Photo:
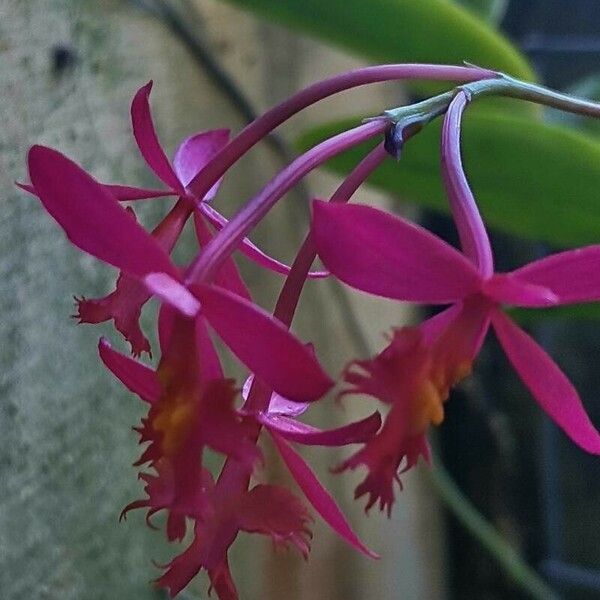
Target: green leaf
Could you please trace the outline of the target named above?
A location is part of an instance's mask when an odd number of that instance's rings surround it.
[[[317,36],[376,62],[424,62],[460,64],[464,61],[503,71],[521,79],[532,80],[536,78],[527,60],[510,42],[464,8],[445,0],[229,0],[228,1],[286,25]]]
[[[465,115],[463,138],[463,153],[465,168],[487,224],[498,229],[527,239],[540,240],[559,246],[576,246],[599,242],[600,231],[600,143],[578,132],[533,120],[484,111],[480,108]],[[439,149],[441,123],[437,121],[429,125],[408,143],[399,162],[387,161],[368,179],[372,184],[396,197],[438,210],[447,210],[447,203],[441,179]],[[360,119],[324,125],[307,133],[298,141],[301,147],[306,148],[327,137],[360,123]],[[346,175],[370,147],[364,144],[328,162],[327,167]]]
[[[584,321],[596,320],[600,319],[600,302],[572,305],[549,308],[538,308],[534,309],[516,308],[509,309],[507,312],[522,325],[534,325],[541,321],[551,319],[555,320]]]

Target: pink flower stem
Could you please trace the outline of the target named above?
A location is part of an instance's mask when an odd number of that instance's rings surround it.
[[[317,256],[317,250],[311,235],[309,231],[294,261],[280,293],[273,314],[288,328],[290,327],[305,283],[312,264]],[[390,155],[383,144],[379,144],[365,156],[347,177],[343,181],[330,198],[330,202],[344,203],[349,201],[352,196],[365,181],[382,163]],[[261,384],[254,379],[244,407],[250,411],[259,411],[267,409],[271,392],[267,387]],[[417,132],[412,132],[407,136],[407,140]]]
[[[288,327],[290,326],[305,282],[311,266],[317,255],[315,244],[309,232],[306,237],[292,265],[291,271],[285,281],[275,307],[274,316]],[[377,145],[357,166],[342,183],[330,198],[330,202],[347,202],[355,192],[375,169],[389,156],[383,145]]]
[[[475,67],[467,67],[448,65],[424,64],[392,64],[361,68],[328,78],[311,85],[272,108],[247,126],[212,158],[188,185],[189,191],[197,198],[203,198],[210,189],[239,158],[282,123],[305,108],[328,97],[349,89],[375,83],[408,79],[423,80],[451,81],[466,83],[499,76],[496,72]]]
[[[194,206],[186,199],[180,197],[175,204],[153,231],[153,235],[157,238],[163,249],[169,253],[173,250],[174,246],[182,231],[188,219],[194,210]]]
[[[442,173],[451,208],[458,231],[463,251],[474,263],[478,268],[482,276],[486,278],[492,276],[494,271],[493,255],[488,236],[485,226],[466,177],[461,158],[460,143],[462,116],[464,111],[470,100],[470,96],[463,91],[459,91],[451,102],[445,115],[442,132],[441,151]]]
[[[186,282],[203,281],[210,281],[222,263],[235,249],[257,223],[261,220],[280,198],[308,173],[336,155],[358,144],[383,133],[390,125],[387,120],[382,119],[368,122],[355,128],[332,137],[319,144],[300,156],[278,174],[254,197],[249,200],[228,223],[205,247],[202,252],[192,264],[186,275]]]
[[[280,293],[273,313],[286,327],[290,327],[298,304],[303,287],[307,279],[310,268],[317,255],[317,250],[311,235],[309,231],[294,261]],[[367,154],[348,176],[343,181],[333,194],[329,201],[343,203],[348,202],[355,192],[389,155],[383,144],[379,144],[368,154]],[[245,407],[250,410],[263,410],[268,408],[268,402],[271,392],[258,385],[255,379],[250,390]]]
[[[293,263],[279,296],[274,313],[288,328],[290,325],[311,266],[316,256],[316,249],[309,233],[303,243]],[[330,198],[330,202],[347,202],[368,176],[389,156],[382,144],[371,151],[357,166],[342,183]],[[250,475],[236,461],[228,459],[223,468],[218,481],[219,488],[230,493],[240,493],[249,486]],[[250,412],[267,410],[271,394],[271,390],[255,378],[243,407]],[[257,442],[261,427],[257,422],[251,438]]]
[[[304,108],[327,97],[351,88],[378,82],[405,79],[449,80],[467,82],[496,77],[497,73],[477,68],[439,65],[386,65],[355,70],[314,84],[264,114],[248,126],[210,161],[189,185],[189,190],[197,197],[203,197],[216,181],[246,152],[283,122]],[[188,274],[188,279],[209,278],[219,261],[226,257],[236,245],[240,223],[249,229],[246,221],[255,206],[254,222],[258,221],[301,177],[332,156],[363,140],[383,132],[387,125],[382,121],[374,121],[326,141],[301,156],[277,176],[254,198],[243,208],[223,231],[229,235],[231,250],[217,252],[222,246],[208,244]],[[315,258],[314,247],[309,234],[300,250],[278,300],[275,315],[289,327],[309,268]],[[331,201],[347,201],[357,188],[384,159],[387,153],[380,144],[356,168],[332,196]],[[241,493],[249,486],[250,476],[244,468],[228,458],[218,479],[218,487],[223,494]],[[255,379],[245,407],[260,410],[267,409],[271,391]],[[250,437],[257,441],[261,427],[256,423]],[[213,254],[214,267],[207,256],[209,252]],[[357,140],[349,137],[357,134],[365,137]]]

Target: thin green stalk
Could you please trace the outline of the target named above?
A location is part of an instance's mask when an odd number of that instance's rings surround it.
[[[383,112],[382,117],[404,126],[411,126],[418,125],[422,127],[437,117],[445,113],[454,97],[457,93],[462,91],[466,94],[469,101],[478,97],[503,96],[522,100],[585,116],[600,118],[600,103],[578,98],[535,84],[518,80],[499,72],[495,78],[486,78],[457,86],[452,90],[426,99],[417,103],[390,109]]]
[[[481,514],[462,492],[442,464],[438,457],[434,457],[435,468],[424,470],[427,479],[445,505],[463,526],[466,530],[470,532],[498,563],[509,577],[518,585],[521,590],[529,594],[531,598],[539,600],[558,600],[558,595],[540,576]]]

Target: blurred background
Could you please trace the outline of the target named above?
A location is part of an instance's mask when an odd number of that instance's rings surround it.
[[[110,327],[74,326],[72,294],[97,297],[110,291],[115,273],[73,249],[33,198],[15,189],[13,181],[26,179],[25,155],[34,142],[57,147],[102,180],[155,185],[133,143],[128,107],[135,90],[153,78],[152,106],[163,147],[172,152],[183,137],[202,129],[229,127],[236,132],[254,115],[317,79],[357,66],[382,62],[469,62],[600,100],[600,11],[595,0],[395,0],[233,0],[0,0],[0,175],[4,197],[0,239],[0,599],[157,599],[165,597],[148,583],[160,573],[150,561],[165,562],[175,551],[145,526],[141,512],[118,524],[121,507],[142,494],[130,464],[139,456],[133,426],[144,408],[112,380],[97,360],[96,343],[101,334],[120,344]],[[338,600],[600,599],[600,461],[579,451],[543,416],[509,367],[495,340],[490,339],[471,379],[453,395],[444,424],[433,440],[439,459],[435,470],[418,469],[407,475],[391,520],[373,511],[366,520],[352,494],[361,473],[333,477],[327,470],[349,451],[304,452],[366,541],[384,557],[373,563],[352,552],[318,522],[309,565],[293,553],[273,552],[269,540],[239,538],[230,560],[242,599]],[[465,133],[465,165],[491,229],[499,268],[504,271],[559,248],[598,242],[600,231],[600,147],[598,123],[506,101],[486,101],[468,110]],[[216,201],[225,214],[231,214],[298,151],[346,118],[353,125],[386,109],[437,91],[441,87],[387,84],[349,92],[303,112],[282,128],[279,138],[254,150],[229,173]],[[313,339],[330,372],[337,373],[348,359],[380,350],[388,328],[422,318],[413,309],[347,292],[332,282],[308,283],[295,328],[303,337]],[[445,213],[439,173],[438,125],[412,140],[399,164],[388,161],[356,199],[409,214],[451,241],[455,233]],[[600,426],[598,308],[514,314],[553,355],[577,387],[594,422]],[[307,227],[307,196],[328,197],[357,158],[356,152],[340,158],[288,196],[257,231],[254,241],[283,260],[291,261]],[[239,262],[259,303],[270,309],[282,280]],[[332,426],[368,409],[360,400],[341,408],[330,399],[310,414],[319,424]],[[168,202],[148,202],[139,214],[149,228],[167,211]],[[201,575],[181,597],[206,598],[207,581]],[[195,250],[190,232],[176,251],[181,260]],[[157,306],[149,306],[143,320],[151,328]],[[275,462],[271,478],[285,478]]]

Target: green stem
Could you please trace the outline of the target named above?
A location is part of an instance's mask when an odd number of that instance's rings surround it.
[[[500,91],[498,95],[503,95],[543,105],[564,111],[587,116],[600,118],[600,104],[571,96],[534,84],[518,80],[503,74],[502,79],[508,84],[504,92]]]
[[[455,90],[451,90],[416,103],[387,110],[383,112],[383,116],[395,123],[420,123],[425,124],[446,111],[450,103],[456,94]],[[497,81],[495,78],[490,81]]]
[[[558,600],[558,595],[552,589],[522,558],[519,554],[477,510],[474,506],[458,487],[439,459],[435,457],[435,468],[426,470],[427,479],[435,490],[440,498],[465,529],[471,533],[490,554],[517,585],[532,598],[540,600]]]
[[[435,118],[445,113],[450,103],[458,92],[463,92],[468,96],[469,100],[487,96],[502,96],[509,97],[547,106],[567,112],[600,118],[600,104],[583,99],[576,98],[532,83],[521,81],[499,72],[498,77],[483,79],[458,86],[452,90],[411,105],[398,107],[384,111],[383,116],[391,121],[404,127],[415,126],[422,127]]]

